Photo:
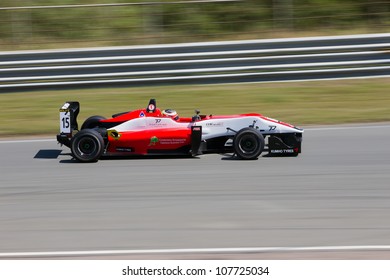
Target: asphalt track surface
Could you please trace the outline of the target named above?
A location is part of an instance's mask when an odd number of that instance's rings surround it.
[[[195,158],[153,158],[104,160],[91,164],[78,163],[71,159],[68,148],[58,146],[55,140],[0,140],[0,259],[10,253],[67,252],[114,252],[110,254],[86,254],[88,258],[209,258],[245,259],[312,258],[379,258],[390,259],[389,247],[390,241],[390,123],[379,124],[306,128],[303,139],[303,152],[298,158],[276,158],[262,157],[255,161],[242,161],[233,159],[226,155],[206,155]],[[199,251],[196,255],[169,249],[244,248],[243,252],[223,252]],[[312,246],[326,248],[318,250],[269,250],[245,252],[245,248],[307,248]],[[332,246],[352,246],[353,250],[331,250]],[[125,250],[139,250],[139,254],[114,254]],[[378,246],[378,250],[359,250],[360,246]]]

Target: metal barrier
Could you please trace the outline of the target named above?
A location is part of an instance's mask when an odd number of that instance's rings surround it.
[[[114,85],[129,86],[175,84],[225,83],[260,82],[352,78],[381,77],[390,77],[390,33],[378,34],[263,40],[154,45],[147,46],[100,48],[46,51],[23,52],[0,52],[0,91],[44,88],[89,87],[110,86]]]

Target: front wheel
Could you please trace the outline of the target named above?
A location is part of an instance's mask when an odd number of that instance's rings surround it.
[[[103,153],[104,149],[104,142],[103,138],[97,131],[90,129],[85,129],[78,132],[73,138],[71,144],[71,150],[74,157],[78,160],[82,162],[96,162],[100,158]]]
[[[233,140],[233,145],[234,151],[240,159],[249,160],[257,159],[264,149],[265,143],[263,135],[257,130],[253,128],[249,127],[248,128],[244,128],[239,131],[235,136]]]

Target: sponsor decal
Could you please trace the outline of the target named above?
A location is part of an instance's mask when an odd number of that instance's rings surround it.
[[[151,121],[149,122],[148,123],[149,126],[157,127],[161,127],[169,125],[165,122],[162,122],[162,119],[158,118],[159,119],[155,119],[152,123]]]
[[[133,149],[129,147],[118,147],[117,146],[116,151],[121,152],[133,152]]]
[[[222,126],[225,124],[222,122],[209,122],[211,123],[207,123],[204,125],[209,126]]]
[[[154,136],[150,138],[150,141],[149,146],[154,146],[158,143],[162,145],[173,145],[182,144],[186,143],[186,139],[184,138],[165,138],[159,139],[158,137]]]
[[[276,154],[281,154],[289,153],[293,153],[297,152],[293,150],[295,149],[275,149],[271,150],[271,153]]]
[[[139,116],[140,117],[145,117],[145,114],[142,110]]]
[[[108,135],[109,135],[116,140],[120,140],[119,139],[121,136],[122,135],[115,130],[108,130]]]
[[[161,139],[159,140],[160,144],[165,144],[169,145],[178,144],[183,144],[187,141],[186,140],[185,138],[164,138],[166,139]]]
[[[150,141],[149,146],[155,146],[159,141],[159,139],[155,136],[154,136],[150,138]]]

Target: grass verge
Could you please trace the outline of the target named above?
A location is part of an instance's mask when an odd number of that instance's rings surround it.
[[[255,112],[300,126],[319,124],[353,123],[390,121],[390,78],[368,79],[282,83],[233,84],[193,86],[178,86],[123,88],[47,91],[41,91],[0,94],[0,137],[11,137],[27,135],[55,135],[58,131],[59,121],[58,109],[66,101],[77,100],[82,104],[78,120],[80,125],[90,115],[102,115],[108,117],[115,113],[145,107],[148,102],[149,98],[156,98],[158,107],[176,109],[181,116],[192,116],[195,109],[200,109],[202,114],[230,114]]]

